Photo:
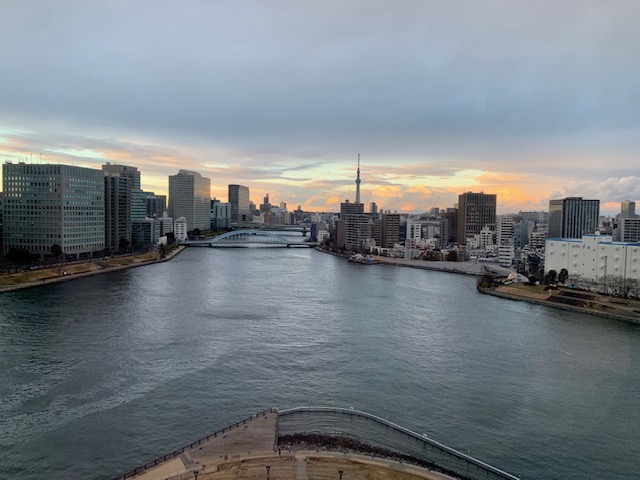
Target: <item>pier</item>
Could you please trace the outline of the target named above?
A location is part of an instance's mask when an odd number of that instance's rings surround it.
[[[304,407],[281,411],[269,409],[235,423],[119,476],[114,480],[199,480],[263,479],[272,480],[307,480],[314,478],[362,480],[376,476],[391,477],[400,480],[420,479],[437,480],[456,479],[492,479],[519,480],[517,477],[419,434],[370,414],[349,409]],[[344,438],[348,442],[359,435],[348,430],[355,419],[373,423],[374,428],[386,428],[388,436],[398,435],[406,441],[407,451],[382,449],[374,438],[359,439],[371,444],[366,452],[351,448],[328,449],[311,441],[297,441],[293,446],[290,440],[279,445],[278,438],[308,438],[292,432],[305,432],[305,428],[299,428],[307,422],[313,438],[330,438],[317,435],[325,424],[332,439]],[[344,422],[342,431],[334,431],[332,423],[337,418]],[[281,421],[288,423],[284,436],[279,426]]]

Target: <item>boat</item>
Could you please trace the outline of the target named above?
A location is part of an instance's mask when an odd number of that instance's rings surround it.
[[[349,262],[360,263],[360,264],[373,265],[379,264],[382,262],[371,255],[367,255],[365,256],[359,253],[355,254],[350,256],[348,260]]]

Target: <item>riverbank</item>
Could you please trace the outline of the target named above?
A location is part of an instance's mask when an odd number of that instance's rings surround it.
[[[493,288],[478,288],[479,293],[491,295],[501,298],[531,303],[569,311],[591,314],[638,324],[640,323],[640,300],[616,298],[592,292],[561,287],[557,289],[545,291],[543,285],[533,286],[518,284],[503,285]]]
[[[158,263],[165,262],[171,259],[181,252],[186,247],[178,246],[173,249],[163,258],[159,258],[155,250],[149,252],[106,259],[98,259],[75,263],[58,265],[54,267],[35,270],[0,276],[0,293],[18,290],[74,280],[85,277]]]
[[[477,276],[488,274],[502,274],[507,275],[513,271],[495,264],[475,262],[457,262],[435,261],[428,261],[417,259],[410,259],[376,256],[375,259],[380,261],[380,263],[385,264],[436,271]],[[347,258],[351,255],[331,251],[316,247],[317,251],[341,257]]]

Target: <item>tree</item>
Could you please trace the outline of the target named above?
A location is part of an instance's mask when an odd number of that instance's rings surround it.
[[[125,237],[121,237],[118,244],[119,246],[119,250],[123,251],[127,249],[129,247],[130,243]]]
[[[203,234],[199,228],[194,228],[192,232],[193,236],[198,237]]]
[[[562,268],[559,273],[558,276],[558,282],[564,284],[565,284],[569,275],[568,271],[566,268]]]
[[[50,248],[50,253],[56,257],[59,257],[62,253],[62,247],[58,244],[53,244]]]
[[[547,274],[546,279],[547,280],[546,283],[548,284],[557,282],[556,281],[557,274],[556,270],[551,269]]]
[[[29,263],[32,259],[32,255],[26,248],[22,247],[11,247],[7,253],[6,258],[10,261],[15,264],[25,264]]]
[[[458,256],[457,252],[454,250],[450,250],[447,255],[446,260],[450,262],[457,262]]]

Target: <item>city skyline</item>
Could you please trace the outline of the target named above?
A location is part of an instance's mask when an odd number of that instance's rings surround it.
[[[312,211],[336,211],[345,199],[354,200],[357,154],[361,152],[361,201],[404,213],[454,206],[459,194],[469,191],[497,194],[499,213],[548,209],[550,199],[578,196],[601,200],[602,214],[618,214],[621,200],[640,200],[638,112],[640,66],[633,62],[632,48],[640,40],[638,7],[632,2],[542,2],[520,5],[502,1],[452,4],[406,1],[400,7],[382,2],[348,2],[330,7],[278,2],[163,4],[110,2],[105,4],[43,2],[8,2],[0,31],[6,73],[0,93],[0,161],[40,160],[98,168],[107,161],[136,166],[142,173],[142,189],[166,194],[168,177],[181,169],[194,170],[211,179],[211,196],[225,199],[228,184],[249,185],[254,202],[269,192],[273,200]]]

